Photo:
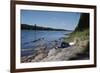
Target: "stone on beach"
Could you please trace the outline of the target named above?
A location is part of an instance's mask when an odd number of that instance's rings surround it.
[[[80,41],[75,45],[63,48],[62,47],[58,48],[55,48],[55,47],[48,50],[47,49],[45,46],[39,47],[34,50],[36,51],[34,55],[33,53],[34,56],[30,56],[26,57],[25,61],[28,62],[43,62],[56,61],[68,61],[70,58],[77,57],[78,52],[79,53],[82,53],[84,50],[85,46],[86,46],[88,41],[86,40],[82,41]],[[25,58],[24,56],[23,58]]]
[[[47,54],[43,53],[39,54],[30,62],[38,62],[47,56]]]

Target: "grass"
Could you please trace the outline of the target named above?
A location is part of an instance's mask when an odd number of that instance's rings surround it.
[[[69,37],[64,36],[66,37],[64,37],[64,42],[72,42],[76,37],[78,40],[78,41],[75,46],[81,50],[83,51],[79,53],[78,52],[77,57],[73,58],[74,57],[70,58],[73,60],[74,59],[87,58],[89,59],[89,29],[87,29],[83,31],[75,31],[70,34]]]
[[[75,31],[70,34],[69,37],[66,37],[66,36],[62,39],[64,39],[64,42],[70,42],[74,41],[75,38],[79,39],[77,40],[79,41],[75,44],[79,47],[82,47],[79,49],[83,49],[83,52],[89,52],[89,29],[87,29],[83,31]]]
[[[89,29],[87,29],[83,31],[79,31],[71,32],[73,33],[69,34],[69,37],[66,37],[66,36],[63,38],[65,42],[70,42],[74,40],[76,38],[78,38],[80,41],[89,40]]]

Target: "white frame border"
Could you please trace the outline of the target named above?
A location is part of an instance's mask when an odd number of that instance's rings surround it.
[[[33,5],[16,5],[16,13],[15,17],[16,17],[15,23],[16,27],[16,44],[15,49],[16,47],[15,51],[16,49],[16,63],[15,61],[16,65],[15,64],[16,68],[16,69],[31,68],[35,68],[48,67],[67,66],[83,65],[94,64],[94,9],[84,8],[78,8],[64,7],[59,7],[45,6],[41,6],[37,5],[39,6]],[[90,52],[90,60],[86,60],[72,61],[67,61],[53,62],[46,62],[32,63],[20,63],[20,49],[21,51],[20,46],[20,11],[21,9],[32,10],[37,10],[52,11],[56,11],[71,12],[79,12],[86,13],[90,13],[90,25],[91,23],[90,28],[90,40],[91,44],[90,42],[90,49],[91,47]]]

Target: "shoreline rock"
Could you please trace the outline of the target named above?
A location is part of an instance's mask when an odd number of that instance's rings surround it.
[[[81,41],[76,44],[77,45],[67,47],[65,48],[60,48],[62,47],[58,48],[53,48],[48,51],[46,47],[41,47],[36,49],[35,52],[36,50],[35,54],[34,54],[30,56],[23,57],[21,58],[22,62],[21,60],[22,64],[24,62],[43,62],[58,61],[63,61],[76,60],[80,60],[83,58],[80,58],[80,55],[85,54],[83,53],[84,51],[85,46],[87,46],[87,40],[83,40],[85,41]],[[90,58],[86,55],[87,56],[83,56],[84,58],[82,59],[88,59]],[[87,54],[89,54],[88,52]]]

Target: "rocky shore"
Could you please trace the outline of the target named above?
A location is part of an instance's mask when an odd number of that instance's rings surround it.
[[[86,48],[87,44],[88,44],[88,40],[81,41],[79,40],[75,45],[66,47],[65,48],[59,47],[55,47],[48,50],[47,49],[45,46],[40,47],[35,49],[34,51],[36,52],[31,55],[27,56],[25,56],[21,57],[21,61],[22,63],[31,62],[42,62],[57,61],[61,61],[76,60],[82,60],[89,59],[89,52],[83,52],[85,51],[84,48]]]

